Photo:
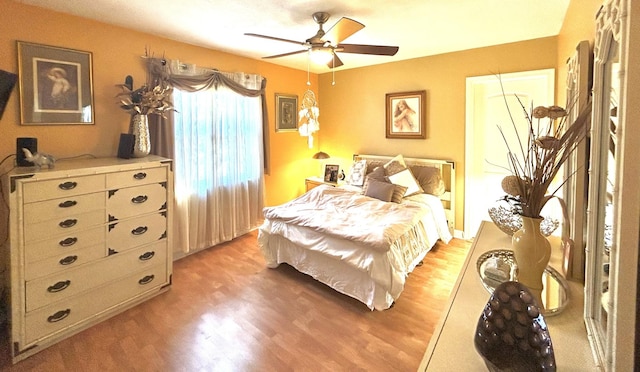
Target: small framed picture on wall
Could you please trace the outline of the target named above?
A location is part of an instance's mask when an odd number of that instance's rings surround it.
[[[386,138],[422,139],[426,139],[426,91],[421,91],[396,93],[390,93],[386,94]]]
[[[276,132],[297,131],[298,117],[297,104],[298,106],[298,99],[297,95],[277,94],[275,95],[276,99]]]
[[[326,182],[330,182],[337,183],[338,181],[339,165],[333,165],[327,164],[326,166],[325,164],[324,181]]]

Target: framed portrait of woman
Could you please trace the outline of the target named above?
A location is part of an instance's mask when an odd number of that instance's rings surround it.
[[[421,91],[390,93],[386,93],[386,138],[417,139],[426,139],[426,90]]]
[[[94,124],[94,108],[92,70],[92,54],[88,52],[64,48],[17,41],[18,57],[21,124],[26,125],[67,124]]]

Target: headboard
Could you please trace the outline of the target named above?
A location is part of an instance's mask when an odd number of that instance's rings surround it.
[[[455,164],[453,161],[432,159],[403,157],[407,166],[412,165],[428,166],[436,168],[440,170],[441,175],[445,188],[445,193],[439,196],[443,203],[450,231],[453,232],[455,227]],[[394,158],[394,156],[376,155],[371,155],[353,154],[353,161],[365,160],[369,163],[379,163],[384,164]]]

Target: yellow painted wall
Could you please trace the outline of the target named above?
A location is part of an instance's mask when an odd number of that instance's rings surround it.
[[[557,37],[550,37],[502,45],[444,54],[337,72],[335,76],[336,85],[332,86],[332,74],[321,74],[319,78],[321,119],[320,142],[322,149],[348,168],[352,153],[396,155],[400,153],[410,157],[422,157],[452,160],[456,162],[456,229],[463,230],[465,133],[465,87],[467,77],[540,69],[555,68],[557,59]],[[404,92],[426,89],[427,103],[427,139],[385,139],[385,93]]]
[[[371,153],[453,159],[457,165],[457,230],[463,227],[465,84],[466,77],[556,67],[558,72],[558,102],[564,102],[564,61],[573,51],[577,42],[586,38],[593,40],[593,20],[600,2],[596,0],[572,0],[564,26],[559,36],[420,58],[375,66],[335,72],[336,86],[331,86],[332,74],[311,75],[311,88],[317,94],[321,112],[321,128],[312,149],[307,148],[306,141],[295,132],[275,132],[275,93],[297,94],[300,98],[306,89],[306,71],[295,70],[212,50],[21,4],[10,0],[0,0],[0,69],[17,73],[16,40],[89,51],[93,53],[94,89],[96,126],[20,126],[18,89],[14,90],[0,124],[0,154],[2,158],[15,152],[15,137],[38,137],[39,149],[61,158],[90,153],[97,156],[112,156],[116,154],[119,134],[128,128],[128,116],[115,105],[116,84],[121,83],[126,75],[133,75],[137,86],[144,78],[144,65],[141,57],[146,46],[157,55],[227,71],[241,71],[261,74],[267,78],[267,103],[269,110],[269,145],[270,173],[266,178],[266,204],[272,206],[286,201],[304,192],[304,177],[320,173],[321,162],[311,159],[312,154],[321,149],[333,156],[329,161],[348,168],[352,153]],[[385,139],[384,125],[385,93],[427,90],[427,140]]]
[[[133,75],[136,87],[145,80],[144,60],[140,58],[147,46],[155,55],[231,72],[238,71],[261,74],[267,78],[267,102],[269,110],[269,128],[271,172],[266,178],[267,204],[276,204],[290,199],[302,191],[304,175],[298,171],[301,160],[311,156],[311,150],[307,148],[305,140],[296,133],[275,133],[275,93],[295,94],[301,97],[306,89],[307,72],[286,68],[262,61],[250,59],[174,41],[77,17],[54,12],[8,0],[0,0],[0,69],[11,72],[18,73],[16,40],[92,52],[93,65],[95,108],[95,125],[49,125],[27,126],[20,125],[19,88],[14,89],[0,123],[0,158],[15,153],[16,137],[37,137],[39,150],[63,158],[87,154],[98,156],[116,156],[120,132],[127,132],[129,116],[117,106],[115,96],[119,92],[115,85],[124,82],[125,75]],[[317,86],[317,75],[311,74],[311,86]]]

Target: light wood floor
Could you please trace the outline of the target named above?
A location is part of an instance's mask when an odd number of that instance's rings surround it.
[[[7,371],[364,371],[416,371],[470,246],[468,242],[455,238],[448,246],[439,242],[410,276],[403,293],[391,309],[384,311],[371,311],[361,303],[337,292],[286,265],[273,269],[267,268],[257,246],[255,232],[228,243],[191,255],[174,263],[173,286],[168,292],[63,341],[15,365],[11,365],[5,335],[0,356],[0,370]]]

